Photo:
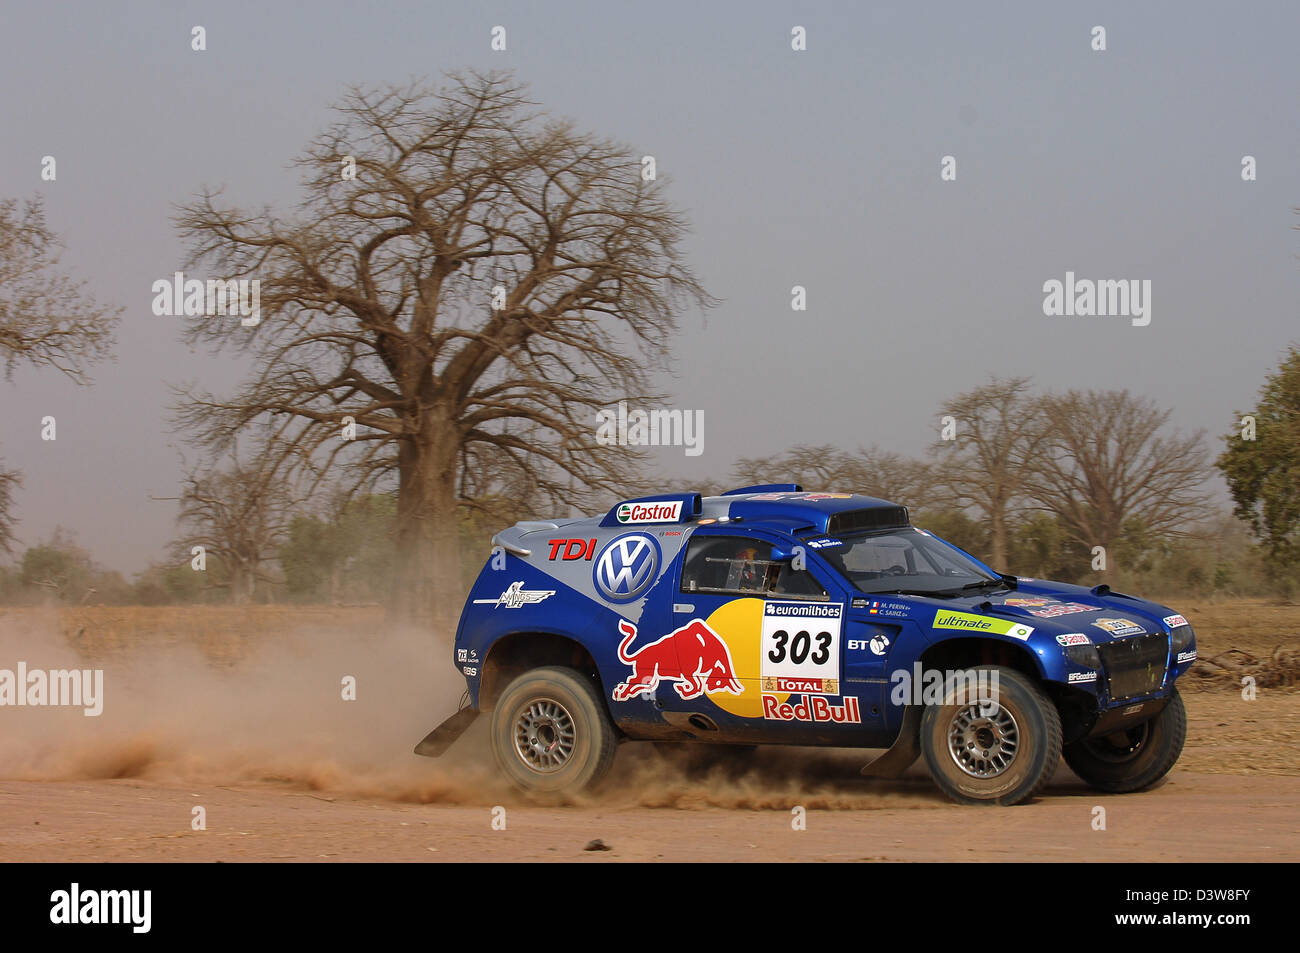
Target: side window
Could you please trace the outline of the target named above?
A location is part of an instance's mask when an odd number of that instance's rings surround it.
[[[775,562],[771,560],[771,544],[749,538],[712,536],[694,538],[689,545],[683,567],[681,589],[686,592],[710,592],[776,594],[807,598],[826,598],[825,591],[808,572],[794,570],[789,562]]]
[[[808,570],[796,571],[790,562],[780,564],[773,591],[778,594],[804,598],[824,599],[828,597],[825,590]]]
[[[760,541],[741,537],[713,537],[695,537],[689,545],[683,569],[681,589],[685,591],[751,592],[762,593],[768,590],[767,581],[769,569],[776,566],[770,561],[771,546]]]

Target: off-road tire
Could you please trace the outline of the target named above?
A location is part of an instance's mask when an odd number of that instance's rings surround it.
[[[1180,756],[1186,736],[1186,712],[1178,691],[1174,689],[1169,700],[1155,717],[1135,728],[1096,738],[1077,741],[1065,746],[1063,755],[1067,764],[1089,786],[1108,793],[1127,793],[1142,790],[1156,783],[1170,771]]]
[[[529,670],[508,683],[491,714],[491,748],[500,769],[515,785],[527,791],[548,794],[576,792],[594,787],[605,777],[615,758],[618,736],[594,680],[570,668],[553,666]]]
[[[936,783],[955,802],[979,805],[1012,805],[1032,799],[1052,777],[1060,763],[1062,730],[1058,711],[1039,686],[1018,671],[1007,667],[983,665],[973,669],[998,673],[997,712],[995,718],[982,720],[972,704],[955,705],[953,691],[946,691],[943,704],[927,706],[921,718],[920,739],[923,756]],[[981,720],[995,723],[981,730]],[[969,767],[963,768],[959,758],[965,759]],[[1014,738],[1014,751],[1007,743]],[[981,776],[979,772],[996,772]]]

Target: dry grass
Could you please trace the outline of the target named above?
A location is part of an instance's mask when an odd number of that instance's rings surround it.
[[[33,632],[53,625],[86,659],[106,658],[147,645],[167,646],[184,643],[194,645],[214,664],[229,665],[238,662],[257,641],[288,631],[371,633],[384,619],[380,608],[348,608],[297,606],[260,606],[238,607],[201,606],[197,607],[77,607],[57,609],[0,608],[0,623]]]
[[[1257,599],[1183,604],[1177,607],[1195,628],[1198,646],[1198,662],[1183,685],[1186,690],[1220,690],[1240,692],[1242,676],[1252,675],[1258,688],[1295,692],[1300,689],[1300,605]]]

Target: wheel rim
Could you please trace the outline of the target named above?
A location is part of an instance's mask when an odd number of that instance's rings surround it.
[[[1111,763],[1124,763],[1133,759],[1145,748],[1150,732],[1150,723],[1147,722],[1126,730],[1122,730],[1099,738],[1087,740],[1084,744],[1088,751],[1097,759]]]
[[[527,703],[520,711],[515,720],[513,735],[516,753],[526,766],[537,773],[547,774],[559,771],[568,763],[574,751],[576,732],[573,719],[563,705],[551,698],[540,698]]]
[[[1018,723],[1010,711],[998,703],[989,702],[971,705],[957,710],[950,721],[948,732],[949,752],[954,762],[963,773],[974,778],[987,779],[1000,776],[1008,770],[1014,761],[1020,746]],[[990,714],[990,706],[996,710]]]

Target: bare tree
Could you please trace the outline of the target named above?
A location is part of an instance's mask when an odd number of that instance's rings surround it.
[[[1205,514],[1209,498],[1204,486],[1209,473],[1201,430],[1188,436],[1166,430],[1171,410],[1160,411],[1150,399],[1131,395],[1128,391],[1070,391],[1060,395],[1047,395],[1037,401],[1046,435],[1027,473],[1027,494],[1042,508],[1057,515],[1073,538],[1087,547],[1103,546],[1107,554],[1107,574],[1114,568],[1110,555],[1132,520],[1150,537],[1186,536],[1188,525]]]
[[[58,271],[62,245],[46,224],[42,202],[38,199],[19,204],[17,200],[0,200],[0,360],[8,379],[19,365],[54,367],[79,384],[88,383],[88,366],[108,356],[120,310],[99,306],[84,291],[84,286]],[[21,478],[17,471],[0,470],[0,550],[10,551],[13,541],[12,498]]]
[[[636,479],[637,454],[595,443],[597,409],[621,398],[647,401],[648,370],[662,363],[681,306],[710,301],[677,251],[687,224],[663,196],[663,182],[643,178],[640,154],[539,114],[508,75],[453,74],[447,87],[353,89],[338,107],[339,121],[311,144],[302,160],[306,192],[294,217],[224,207],[208,192],[182,211],[178,225],[191,243],[192,263],[211,262],[229,278],[260,278],[262,317],[251,331],[228,318],[208,318],[193,328],[190,338],[244,349],[256,356],[257,372],[233,399],[187,394],[180,419],[217,448],[255,421],[270,418],[283,448],[270,463],[274,469],[347,465],[356,491],[395,477],[398,486],[399,564],[393,609],[403,618],[449,622],[458,557],[457,518],[463,507],[521,486],[552,506],[568,502],[570,491],[607,493]],[[339,439],[347,418],[356,423],[355,439]]]
[[[828,445],[796,445],[777,457],[740,458],[732,471],[737,484],[793,482],[811,489],[857,491],[910,506],[925,505],[931,472],[924,462],[873,447],[850,452]]]
[[[1014,504],[1023,497],[1028,462],[1036,456],[1047,432],[1035,418],[1035,407],[1029,397],[1030,380],[1022,376],[993,381],[944,401],[940,412],[956,420],[954,440],[939,440],[931,447],[937,485],[957,507],[973,509],[988,528],[991,564],[1000,570],[1006,569],[1008,556],[1009,515]]]
[[[293,499],[282,481],[269,467],[242,464],[233,457],[225,469],[206,473],[191,470],[183,480],[178,521],[187,530],[176,544],[179,557],[189,559],[194,546],[203,546],[206,555],[216,557],[224,571],[224,578],[215,585],[228,588],[232,603],[243,606],[251,601],[257,583],[267,578],[263,567],[275,557],[277,548],[286,535]]]
[[[0,469],[0,552],[13,553],[14,531],[15,522],[12,516],[13,493],[15,489],[21,485],[21,476],[17,471]]]

